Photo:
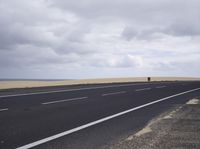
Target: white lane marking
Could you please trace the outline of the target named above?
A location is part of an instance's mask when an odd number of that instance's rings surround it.
[[[0,109],[0,112],[5,111],[9,110],[7,109],[9,108],[3,108],[5,109]]]
[[[56,139],[70,134],[78,131],[92,126],[109,120],[120,116],[131,112],[142,108],[147,106],[155,104],[168,99],[182,95],[188,93],[195,91],[200,90],[200,88],[195,88],[197,89],[194,89],[183,92],[176,94],[163,98],[157,100],[137,107],[131,108],[133,109],[126,110],[122,112],[106,117],[92,122],[86,124],[66,131],[49,137],[45,138],[29,144],[16,148],[18,149],[28,149],[39,145]]]
[[[126,93],[126,91],[118,91],[120,92],[115,92],[102,94],[102,96],[106,96],[113,95]]]
[[[158,86],[155,88],[165,88],[167,86]]]
[[[79,100],[89,98],[87,97],[77,97],[79,98],[74,98],[62,100],[52,101],[50,102],[46,102],[42,103],[43,105],[52,104],[64,102],[71,101]]]
[[[74,89],[59,90],[51,91],[45,91],[41,92],[27,93],[19,94],[5,95],[1,95],[0,98],[12,97],[21,96],[34,95],[41,94],[54,93],[65,92],[76,91],[85,90],[96,89],[109,88],[116,87],[114,88],[118,87],[131,86],[143,85],[150,84],[161,84],[159,83],[143,83],[137,84],[133,83],[135,84],[130,84],[114,85],[105,86],[93,87],[82,88]]]
[[[138,92],[139,91],[150,90],[152,88],[144,88],[142,89],[137,89],[134,91]]]

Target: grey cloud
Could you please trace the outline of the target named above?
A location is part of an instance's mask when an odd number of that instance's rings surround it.
[[[82,42],[83,43],[82,47],[84,47],[83,39],[85,34],[89,31],[89,25],[83,28],[83,24],[79,23],[79,25],[74,26],[74,24],[70,22],[76,20],[72,14],[64,13],[58,9],[53,9],[44,4],[45,1],[41,1],[30,2],[22,0],[18,3],[9,0],[1,2],[0,18],[0,22],[1,26],[0,31],[1,34],[0,39],[0,50],[14,50],[18,47],[22,45],[30,45],[47,48],[51,48],[57,52],[64,51],[61,53],[71,53],[71,51],[81,53],[85,53],[81,47]],[[30,7],[30,10],[27,9]]]
[[[185,1],[179,0],[119,0],[115,1],[107,0],[81,0],[77,1],[65,0],[5,0],[1,0],[0,5],[0,68],[7,72],[15,72],[17,68],[27,73],[26,69],[30,68],[42,70],[50,72],[49,67],[56,68],[62,68],[63,74],[67,73],[68,68],[80,73],[80,68],[84,69],[88,68],[101,70],[106,68],[118,70],[126,69],[128,71],[123,73],[132,74],[132,69],[142,73],[146,69],[151,70],[157,74],[165,72],[168,70],[175,71],[177,67],[188,66],[197,62],[191,60],[195,56],[191,53],[199,54],[199,38],[200,32],[199,21],[200,15],[199,11],[200,1],[196,0]],[[187,54],[191,59],[187,61],[179,57],[184,57],[181,53]],[[196,37],[187,40],[184,36]],[[170,59],[176,59],[174,62]],[[193,70],[197,70],[197,66]]]
[[[131,22],[142,25],[152,25],[152,23],[156,23],[156,24],[160,25],[164,23],[167,25],[172,22],[177,21],[188,19],[194,18],[198,19],[199,15],[199,7],[200,2],[197,0],[185,1],[179,0],[173,1],[175,0],[142,0],[138,1],[134,0],[118,0],[114,2],[110,0],[81,0],[77,1],[51,0],[51,5],[57,8],[61,8],[64,10],[69,10],[83,17],[91,17],[95,19],[104,17],[104,18],[112,16],[122,20],[129,19],[125,21]]]
[[[54,51],[59,54],[62,55],[62,54],[67,55],[71,53],[76,53],[80,55],[87,55],[87,54],[95,52],[96,51],[91,50],[91,47],[88,45],[84,43],[73,42],[65,41],[64,43],[66,44],[62,44],[55,48]]]
[[[125,27],[121,34],[121,37],[129,41],[133,39],[133,38],[141,40],[152,40],[160,38],[163,38],[163,35],[168,35],[176,37],[182,37],[186,36],[193,37],[200,36],[200,27],[198,24],[200,23],[192,24],[186,24],[183,23],[179,24],[173,24],[169,26],[166,26],[166,28],[155,28],[147,29],[136,31],[136,29],[129,27]]]
[[[50,46],[51,44],[51,42],[55,42],[53,38],[51,33],[45,32],[38,28],[30,27],[25,26],[21,24],[12,24],[12,25],[8,27],[2,26],[2,28],[0,30],[1,34],[0,41],[0,49],[12,49],[12,47],[15,48],[15,46],[26,44],[31,44],[41,46]]]
[[[116,54],[97,54],[99,55],[95,54],[97,55],[92,55],[91,62],[93,63],[89,64],[90,66],[91,65],[95,67],[100,67],[117,68],[128,68],[133,67],[131,68],[138,67],[139,63],[138,65],[138,57],[133,55],[127,54],[122,55]],[[87,63],[85,64],[88,65]]]
[[[199,20],[199,22],[195,20],[192,20],[197,23],[189,22],[179,24],[181,23],[178,23],[174,24],[167,28],[162,32],[164,32],[168,34],[170,34],[176,36],[199,36],[200,34],[200,26],[198,25],[200,22]]]
[[[74,53],[73,53],[66,55],[59,55],[56,53],[51,49],[47,49],[36,47],[31,46],[29,45],[25,45],[27,46],[23,46],[15,50],[5,51],[5,50],[0,52],[0,68],[8,69],[12,68],[19,69],[25,69],[38,68],[45,67],[47,68],[57,66],[57,67],[65,65],[68,66],[72,65],[72,64],[80,61],[81,60],[80,56]],[[41,52],[37,52],[40,50],[41,50]]]
[[[137,30],[136,28],[132,27],[128,26],[130,27],[125,27],[121,34],[121,37],[128,41],[132,40],[134,38],[140,40],[153,40],[158,38],[162,38],[162,35],[160,34],[164,34],[164,31],[167,35],[166,31],[162,30],[164,29],[158,28],[143,29],[139,29]]]
[[[131,40],[132,38],[137,37],[139,33],[137,31],[130,27],[125,27],[122,33],[122,37],[123,37],[127,40]]]

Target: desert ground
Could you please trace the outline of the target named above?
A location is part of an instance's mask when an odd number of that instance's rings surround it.
[[[27,88],[38,87],[53,86],[70,85],[89,84],[94,84],[111,83],[130,82],[147,82],[147,77],[131,77],[127,78],[109,78],[91,79],[75,80],[57,81],[29,81],[25,80],[11,81],[0,81],[0,89],[4,89],[19,88]],[[200,78],[181,77],[151,77],[151,81],[196,81],[196,80],[200,81]]]

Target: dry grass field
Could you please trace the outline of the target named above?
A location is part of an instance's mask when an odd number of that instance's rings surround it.
[[[110,83],[114,83],[131,82],[147,82],[147,78],[145,77],[135,77],[131,78],[111,78],[93,79],[75,80],[57,81],[0,81],[0,89],[20,88],[28,88],[35,87],[52,86],[69,85],[87,84],[95,84]],[[174,77],[151,77],[151,81],[189,81],[194,80],[192,81],[199,80],[200,82],[200,78]]]

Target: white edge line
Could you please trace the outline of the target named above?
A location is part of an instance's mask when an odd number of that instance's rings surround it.
[[[138,89],[134,90],[137,92],[138,91],[150,90],[152,88],[144,88],[142,89]]]
[[[33,95],[38,94],[54,93],[65,92],[75,91],[84,90],[94,89],[109,88],[115,87],[130,86],[144,85],[149,84],[160,84],[158,83],[137,83],[139,84],[133,83],[135,84],[130,84],[114,85],[105,86],[91,87],[84,88],[72,89],[63,90],[47,91],[42,92],[28,93],[21,94],[7,95],[1,95],[0,98],[12,97],[21,96]]]
[[[62,100],[53,101],[49,102],[45,102],[41,104],[45,105],[52,104],[64,102],[71,101],[79,100],[89,98],[87,97],[81,97],[77,98],[74,98]]]
[[[122,115],[129,113],[138,109],[140,109],[147,106],[160,102],[174,97],[178,96],[195,91],[199,90],[200,88],[195,88],[197,89],[194,89],[183,92],[176,94],[163,98],[160,99],[137,107],[124,111],[110,116],[97,120],[81,126],[74,128],[70,130],[68,130],[64,132],[51,136],[37,141],[20,147],[16,148],[17,149],[28,149],[42,144],[53,140],[67,135],[78,131],[89,127],[106,121]]]
[[[7,109],[9,108],[3,108],[5,109],[0,109],[0,112],[5,111],[9,110]]]
[[[102,94],[102,96],[106,96],[113,95],[126,93],[126,91],[118,91],[120,92],[115,92]]]

